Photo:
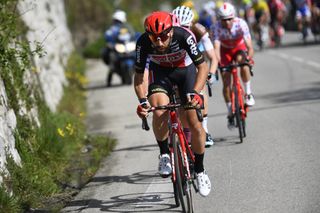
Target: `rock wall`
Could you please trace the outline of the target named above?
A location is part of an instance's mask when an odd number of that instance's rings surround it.
[[[64,4],[64,0],[20,0],[18,6],[21,18],[29,29],[27,33],[27,39],[30,41],[31,49],[35,49],[35,42],[40,42],[46,54],[42,58],[37,57],[33,58],[35,65],[34,71],[27,72],[26,78],[35,78],[30,75],[36,75],[39,80],[41,88],[44,94],[45,101],[50,109],[54,112],[63,94],[63,86],[67,84],[64,72],[66,63],[69,56],[73,49],[72,39],[71,34],[67,26]],[[16,127],[16,116],[11,108],[10,110],[7,104],[8,100],[2,79],[0,77],[0,170],[6,172],[5,164],[7,155],[11,155],[17,164],[20,164],[20,157],[15,147],[15,141],[13,133]],[[33,112],[24,112],[30,114],[35,117],[37,113]],[[26,79],[26,82],[33,82],[31,80]],[[0,182],[2,180],[0,175]]]

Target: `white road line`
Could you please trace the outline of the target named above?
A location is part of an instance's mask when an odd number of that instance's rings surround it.
[[[173,191],[172,184],[170,176],[169,178],[163,179],[158,178],[154,178],[150,184],[149,185],[143,196],[144,197],[150,195],[150,193],[169,192],[169,193]],[[150,207],[154,206],[154,204],[165,204],[169,203],[170,199],[158,199],[161,201],[155,202],[146,202],[142,201],[136,204],[135,207],[135,208],[139,208]],[[162,196],[164,197],[168,197],[168,194],[164,195]],[[160,193],[160,197],[162,197]]]
[[[320,68],[320,64],[316,62],[312,61],[308,61],[305,63],[311,66],[315,66],[314,67]]]
[[[294,56],[289,55],[284,53],[279,53],[275,51],[271,51],[273,50],[267,52],[267,53],[274,56],[281,57],[281,58],[293,61],[300,63],[302,63],[313,67],[320,68],[320,63],[314,61],[308,60],[306,60],[300,57]]]
[[[292,55],[291,60],[298,62],[303,63],[304,61],[302,58],[294,56],[293,57]]]

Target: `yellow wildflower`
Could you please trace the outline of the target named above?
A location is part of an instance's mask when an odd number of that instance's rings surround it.
[[[72,123],[68,123],[66,127],[67,131],[68,129],[69,135],[73,135],[74,131],[74,129],[72,125],[70,124]]]
[[[58,134],[62,137],[66,136],[65,135],[64,131],[60,128],[57,129]]]

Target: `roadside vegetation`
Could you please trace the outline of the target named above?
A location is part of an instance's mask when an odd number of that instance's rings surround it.
[[[6,89],[9,109],[14,109],[17,121],[17,126],[14,133],[16,148],[21,158],[21,165],[17,165],[9,154],[8,154],[6,167],[8,171],[1,171],[3,181],[0,186],[0,212],[26,212],[32,210],[57,212],[94,174],[99,166],[101,159],[109,154],[116,142],[104,136],[93,136],[86,133],[85,121],[86,113],[86,94],[84,89],[86,84],[85,71],[85,62],[81,55],[75,52],[69,58],[65,73],[69,83],[65,88],[64,95],[58,107],[56,112],[51,112],[44,102],[37,75],[37,71],[32,62],[32,56],[36,55],[42,57],[45,53],[40,44],[33,50],[29,49],[29,43],[24,36],[26,28],[20,20],[16,8],[17,0],[1,0],[0,18],[1,22],[0,35],[0,76]],[[40,125],[37,125],[36,119],[27,113],[21,113],[21,109],[30,112],[33,108],[37,109]],[[31,83],[25,83],[25,76],[28,72],[35,77],[30,79]],[[0,105],[5,106],[2,101]]]

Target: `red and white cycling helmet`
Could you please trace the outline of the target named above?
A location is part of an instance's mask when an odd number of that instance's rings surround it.
[[[162,11],[158,11],[152,13],[146,18],[144,23],[145,31],[150,34],[159,35],[167,32],[172,29],[173,24],[172,20],[172,16],[170,13]]]
[[[235,16],[235,9],[233,5],[227,2],[226,2],[217,10],[217,14],[219,18],[219,19],[224,20],[222,19],[227,19],[234,18]]]

